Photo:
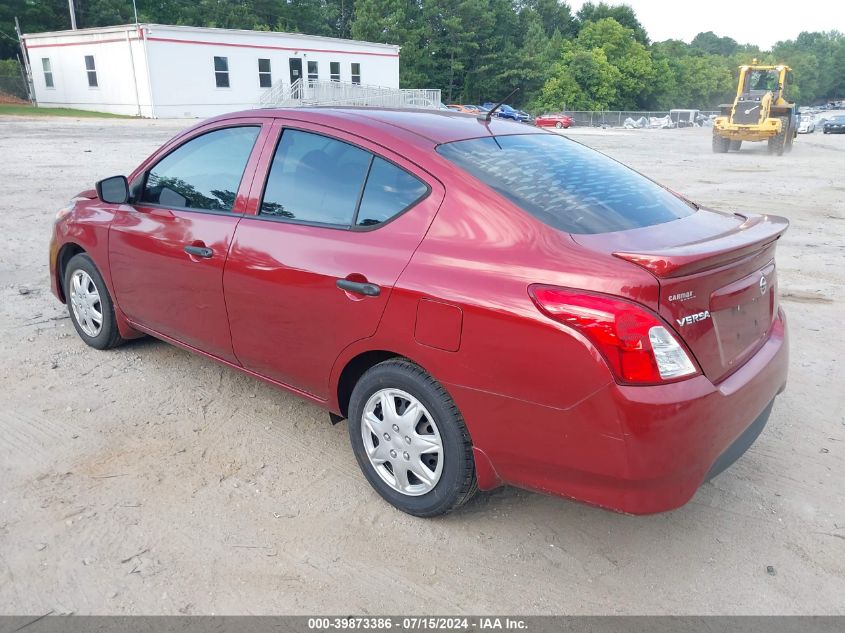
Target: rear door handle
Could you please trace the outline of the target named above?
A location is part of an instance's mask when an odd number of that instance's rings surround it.
[[[211,258],[213,255],[213,250],[210,248],[202,246],[193,246],[189,245],[184,247],[184,251],[189,254],[197,257],[204,258]]]
[[[346,279],[338,279],[336,282],[337,287],[348,292],[373,297],[380,295],[380,288],[378,285],[366,282],[357,282]]]

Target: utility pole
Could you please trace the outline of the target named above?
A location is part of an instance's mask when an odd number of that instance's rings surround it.
[[[22,66],[25,81],[30,102],[34,104],[35,100],[32,79],[31,66],[30,68],[29,60],[20,28],[19,21],[16,15],[15,20],[15,28],[21,50]]]
[[[71,30],[77,30],[76,18],[75,11],[74,0],[68,0],[69,9],[71,24]]]
[[[138,17],[136,2],[136,0],[132,0],[135,24],[137,25],[139,24]]]

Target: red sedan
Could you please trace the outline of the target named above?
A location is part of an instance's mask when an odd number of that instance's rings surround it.
[[[539,127],[554,127],[558,129],[563,129],[571,127],[573,120],[570,116],[560,113],[558,114],[544,114],[535,118],[535,125]]]
[[[347,417],[352,449],[367,480],[389,503],[416,516],[433,516],[457,508],[480,489],[512,484],[630,513],[655,513],[684,505],[700,485],[736,460],[758,436],[787,377],[787,326],[778,302],[774,249],[788,222],[776,216],[728,214],[703,209],[589,148],[558,135],[497,119],[488,122],[444,112],[359,109],[254,110],[208,120],[170,140],[129,175],[104,179],[58,213],[50,249],[53,293],[66,304],[79,336],[90,346],[104,350],[141,335],[152,335],[293,392],[327,409],[335,422]]]

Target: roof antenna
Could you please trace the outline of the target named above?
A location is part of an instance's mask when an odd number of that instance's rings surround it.
[[[519,90],[518,86],[510,92],[506,97],[487,112],[478,115],[478,120],[482,120],[489,123],[494,112],[507,101]]]

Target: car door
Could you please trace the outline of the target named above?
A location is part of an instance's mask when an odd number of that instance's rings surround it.
[[[443,198],[442,185],[425,171],[376,145],[348,133],[299,123],[295,127],[278,124],[278,140],[265,146],[265,177],[255,179],[252,197],[255,206],[240,220],[224,275],[224,287],[235,353],[246,368],[322,399],[327,397],[330,370],[341,351],[351,343],[374,334],[394,284],[422,239]]]
[[[109,233],[109,262],[117,303],[128,319],[138,326],[231,362],[238,362],[233,352],[222,288],[223,269],[236,225],[241,217],[260,151],[260,144],[269,132],[273,121],[268,118],[263,136],[261,119],[239,120],[233,122],[212,124],[165,149],[133,180],[131,204],[123,205],[116,211]]]

